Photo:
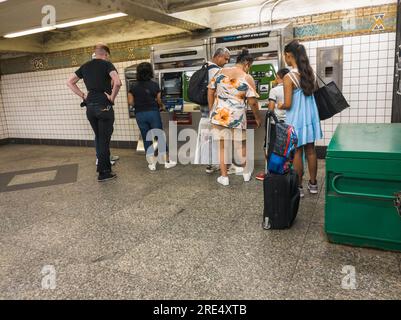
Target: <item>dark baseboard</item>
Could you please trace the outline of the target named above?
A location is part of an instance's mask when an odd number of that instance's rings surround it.
[[[8,139],[0,139],[0,145],[5,145],[10,143],[9,139],[10,140],[11,139],[6,138]]]
[[[318,159],[326,159],[327,151],[327,147],[325,146],[316,146],[316,150]]]
[[[0,140],[0,145],[11,144],[23,144],[40,145],[63,146],[88,147],[94,147],[94,141],[88,140],[72,140],[50,139],[40,139],[18,138],[9,138]],[[129,141],[111,141],[111,148],[136,149],[137,145],[137,142]],[[327,152],[327,146],[316,146],[317,155],[319,159],[325,159]]]
[[[94,147],[94,141],[90,140],[73,140],[51,139],[41,139],[19,138],[10,138],[7,143],[16,144],[22,144],[39,145],[62,146],[88,147]],[[127,141],[111,141],[111,148],[134,149],[137,147],[137,142]]]

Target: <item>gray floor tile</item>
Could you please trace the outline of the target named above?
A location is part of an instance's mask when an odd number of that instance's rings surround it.
[[[162,233],[151,238],[147,241],[138,245],[123,256],[115,261],[111,267],[114,270],[134,275],[148,281],[156,281],[167,285],[172,283],[178,286],[184,285],[185,281],[192,273],[195,266],[201,261],[206,258],[216,243],[205,240],[189,239],[166,233]]]
[[[308,299],[401,299],[401,253],[388,252],[330,244],[324,233],[324,162],[319,161],[318,181],[320,188],[319,195],[305,194],[294,226],[288,230],[266,230],[262,228],[263,204],[263,183],[254,179],[245,184],[240,176],[230,176],[230,186],[226,189],[217,184],[218,173],[210,175],[205,174],[205,166],[181,166],[165,171],[161,166],[155,174],[149,171],[143,154],[137,154],[132,150],[112,150],[122,158],[113,169],[119,176],[117,180],[104,184],[97,183],[94,148],[9,145],[0,147],[0,173],[79,163],[78,182],[65,185],[5,193],[0,199],[0,299]],[[56,290],[43,290],[41,269],[47,265],[55,266],[57,285]],[[341,287],[344,275],[343,266],[354,266],[356,273],[356,290],[346,290]],[[304,187],[309,175],[306,169]]]
[[[205,261],[201,263],[186,282],[183,289],[178,296],[182,299],[277,299],[283,298],[288,281],[295,267],[296,257],[291,254],[271,246],[262,243],[253,242],[240,236],[233,236],[230,238],[222,240],[219,244],[209,255]]]

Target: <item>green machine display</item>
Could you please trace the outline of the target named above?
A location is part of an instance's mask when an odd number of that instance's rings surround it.
[[[276,72],[273,64],[256,64],[251,67],[250,73],[254,79],[256,84],[257,92],[260,95],[259,100],[263,101],[268,99],[270,90],[272,87],[272,83],[276,77]],[[187,71],[183,73],[183,93],[185,102],[190,102],[188,96],[188,92],[189,82],[191,77],[194,73],[194,71]]]
[[[187,71],[183,72],[183,96],[184,102],[190,103],[191,102],[188,96],[188,93],[189,83],[192,76],[195,72],[196,71]]]
[[[259,98],[260,102],[268,99],[270,90],[272,87],[272,83],[276,77],[276,71],[273,65],[269,63],[267,64],[254,64],[251,68],[250,73],[254,79],[256,84],[257,91],[260,97]]]
[[[325,219],[325,230],[331,242],[358,246],[401,251],[401,124],[340,124],[328,148],[326,163],[326,196]]]

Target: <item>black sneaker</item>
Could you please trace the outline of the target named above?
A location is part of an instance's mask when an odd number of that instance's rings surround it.
[[[118,177],[117,176],[115,173],[106,173],[108,174],[99,175],[98,180],[100,182],[104,182],[112,180]]]
[[[208,165],[206,168],[206,172],[207,174],[211,174],[220,170],[219,166],[215,165]]]

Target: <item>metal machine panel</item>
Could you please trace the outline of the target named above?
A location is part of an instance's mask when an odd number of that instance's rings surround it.
[[[136,64],[125,69],[125,78],[127,91],[128,93],[131,87],[137,80],[137,74],[136,70],[137,66]],[[129,117],[131,118],[135,118],[135,115],[134,110],[132,106],[128,106]]]
[[[182,41],[159,45],[152,47],[151,59],[155,70],[178,69],[189,69],[200,66],[207,61],[208,55],[208,41],[204,39],[197,39],[199,40]]]
[[[319,48],[317,50],[317,74],[327,83],[334,81],[340,90],[342,90],[343,74],[343,46],[335,46],[337,47]]]
[[[232,55],[230,63],[234,63],[239,51],[243,48],[246,47],[255,58],[256,61],[265,59],[266,60],[275,60],[279,62],[275,63],[280,67],[284,67],[284,62],[282,58],[282,50],[286,43],[293,39],[293,28],[292,24],[286,24],[273,26],[268,29],[254,28],[239,32],[241,31],[235,32],[215,33],[210,40],[211,54],[219,47],[225,46],[231,51]]]
[[[154,63],[161,63],[170,62],[178,60],[182,60],[205,59],[205,52],[206,48],[203,46],[198,46],[194,47],[190,47],[177,49],[164,50],[155,52],[153,58]]]
[[[154,46],[152,49],[152,61],[155,71],[162,93],[162,100],[168,111],[175,112],[191,111],[200,108],[189,101],[187,92],[190,78],[195,71],[201,68],[202,65],[207,62],[209,49],[208,40],[202,39],[194,39],[187,41],[180,41]]]

